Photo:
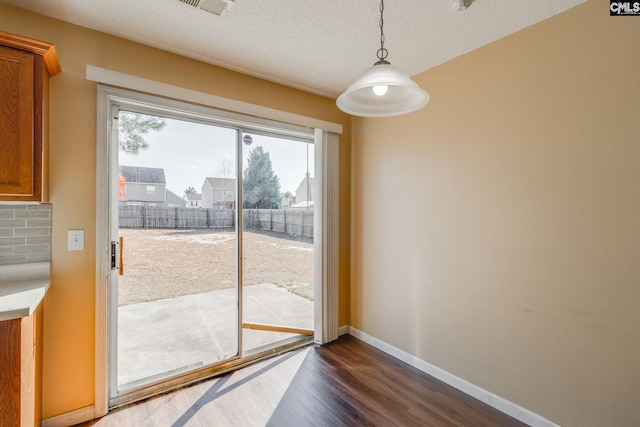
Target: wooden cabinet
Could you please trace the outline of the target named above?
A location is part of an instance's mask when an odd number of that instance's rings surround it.
[[[39,395],[41,362],[37,356],[40,351],[37,346],[36,330],[39,330],[38,323],[41,316],[41,307],[29,317],[0,321],[0,375],[0,425],[8,427],[22,427],[39,425],[41,416]]]
[[[59,72],[60,68],[55,48],[52,44],[0,31],[0,201],[46,201],[47,196],[46,185],[46,153],[48,145],[47,135],[48,101],[48,79]]]

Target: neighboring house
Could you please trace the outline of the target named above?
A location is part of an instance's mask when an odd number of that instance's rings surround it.
[[[127,203],[141,203],[151,205],[164,205],[166,201],[167,191],[164,169],[160,168],[155,168],[131,166],[120,166],[120,183],[120,201]]]
[[[166,192],[166,207],[179,208],[185,208],[186,206],[186,201],[178,195],[167,189]]]
[[[309,204],[300,205],[305,202],[310,202],[314,201],[313,193],[314,183],[314,178],[310,176],[308,171],[298,187],[295,194],[295,204],[291,207],[298,207],[298,205],[305,207],[309,205]]]
[[[202,207],[202,195],[199,193],[185,193],[186,207],[191,208],[198,208]]]
[[[235,207],[236,191],[235,193],[236,180],[233,178],[222,178],[206,177],[202,187],[202,208],[232,209]]]

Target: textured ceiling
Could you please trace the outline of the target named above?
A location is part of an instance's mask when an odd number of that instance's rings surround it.
[[[238,0],[221,17],[175,0],[0,0],[5,3],[86,27],[283,84],[335,98],[363,71],[377,61],[376,52],[379,47],[379,0]],[[578,5],[587,0],[475,0],[466,11],[459,12],[449,5],[451,0],[386,0],[384,15],[385,46],[389,51],[388,61],[414,75]]]

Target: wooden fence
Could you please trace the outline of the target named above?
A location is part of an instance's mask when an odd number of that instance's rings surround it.
[[[149,229],[235,229],[235,209],[178,208],[160,207],[153,207],[141,205],[119,205],[119,228]],[[253,229],[278,233],[285,233],[292,236],[301,236],[313,239],[313,226],[314,222],[312,209],[244,209],[243,214],[243,223],[244,229]]]
[[[243,209],[243,223],[244,229],[255,229],[279,233],[285,233],[292,236],[302,236],[308,238],[313,238],[314,220],[313,209]]]

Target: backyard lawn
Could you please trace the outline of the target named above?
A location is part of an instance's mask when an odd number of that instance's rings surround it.
[[[124,237],[123,250],[124,275],[119,277],[119,288],[118,301],[120,306],[230,288],[236,285],[236,261],[235,254],[237,242],[234,233],[203,230],[120,229],[120,236]],[[262,283],[272,283],[308,299],[313,299],[313,244],[262,233],[245,232],[243,242],[243,280],[245,286]]]

